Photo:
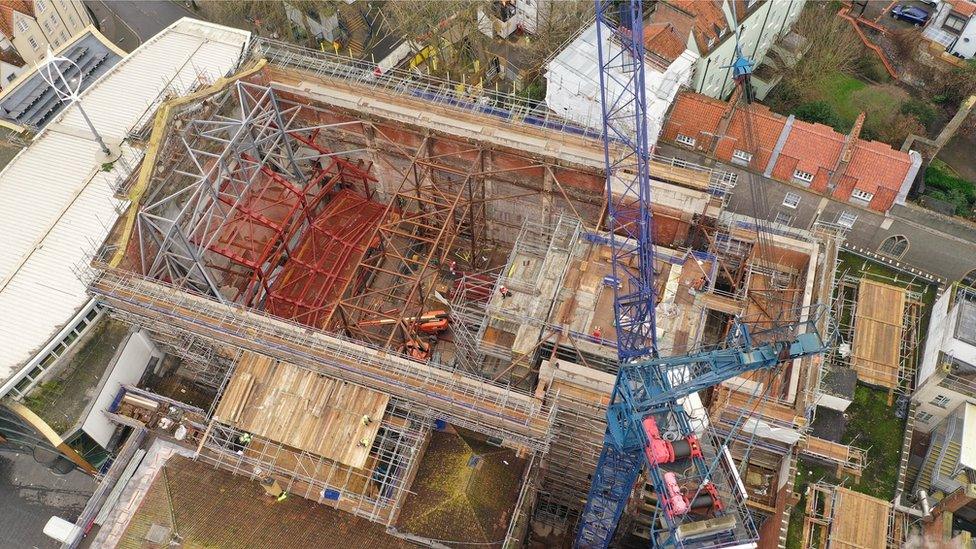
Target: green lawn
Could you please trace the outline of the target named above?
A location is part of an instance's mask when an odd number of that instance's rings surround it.
[[[888,501],[894,497],[904,433],[904,420],[894,417],[894,409],[887,405],[888,396],[886,391],[858,385],[856,389],[853,402],[847,411],[849,418],[847,428],[841,442],[866,449],[868,462],[858,484],[851,486],[853,490]]]
[[[794,483],[793,493],[800,495],[800,500],[791,511],[788,525],[786,545],[787,549],[802,549],[802,531],[806,501],[806,488],[808,484],[822,481],[835,484],[837,480],[832,469],[813,464],[806,463],[801,459],[797,465],[797,473]]]
[[[797,466],[797,473],[794,483],[794,493],[801,495],[798,504],[792,509],[788,527],[786,548],[791,549],[802,549],[802,529],[806,499],[805,492],[808,484],[822,481],[832,484],[842,484],[855,491],[888,501],[893,498],[897,481],[904,427],[904,421],[895,417],[893,408],[887,407],[887,392],[858,384],[854,399],[847,411],[849,418],[846,430],[841,441],[867,450],[868,465],[864,470],[860,481],[855,484],[852,477],[837,478],[833,469],[800,461]]]
[[[852,101],[854,93],[865,88],[869,85],[850,75],[838,72],[825,77],[818,86],[821,98],[836,109],[837,114],[841,117],[846,127],[852,126],[860,110]]]

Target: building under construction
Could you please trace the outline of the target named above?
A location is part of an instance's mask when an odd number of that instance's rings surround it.
[[[135,325],[178,364],[173,374],[191,380],[210,397],[210,406],[192,406],[135,386],[113,404],[110,416],[123,425],[171,426],[151,419],[160,404],[185,410],[181,425],[198,460],[387,526],[389,531],[420,540],[520,543],[532,537],[554,543],[571,540],[604,441],[606,405],[616,372],[613,285],[606,223],[607,199],[602,142],[595,135],[506,100],[393,70],[378,78],[369,66],[274,42],[257,41],[234,73],[211,86],[159,108],[141,166],[124,185],[131,204],[93,260],[88,288],[118,315]],[[838,242],[828,226],[816,234],[731,215],[723,210],[735,176],[672,160],[654,159],[652,175],[659,341],[663,354],[682,354],[724,342],[735,317],[758,326],[804,322],[811,307],[830,301]],[[725,383],[685,402],[703,438],[731,450],[747,499],[732,485],[720,497],[747,501],[765,546],[776,546],[786,527],[797,458],[800,452],[855,473],[863,465],[856,449],[815,438],[807,432],[821,384],[820,361],[807,359]],[[647,488],[636,490],[624,534],[644,535],[656,496]],[[450,497],[449,483],[467,483],[468,515],[434,504]]]

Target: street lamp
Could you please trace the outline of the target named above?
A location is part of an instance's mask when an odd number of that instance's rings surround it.
[[[44,80],[54,91],[62,101],[69,105],[76,104],[78,109],[104,154],[110,156],[111,152],[89,118],[80,101],[81,69],[74,61],[65,57],[57,56],[49,49],[46,58],[38,68],[38,72]],[[68,78],[62,70],[61,63],[66,63],[74,66],[77,70],[77,76]]]

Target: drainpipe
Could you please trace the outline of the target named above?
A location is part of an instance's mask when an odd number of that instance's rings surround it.
[[[702,92],[711,62],[711,58],[710,57],[706,59],[706,64],[704,73],[698,90],[698,94]]]

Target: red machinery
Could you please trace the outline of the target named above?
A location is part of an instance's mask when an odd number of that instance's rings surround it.
[[[642,426],[649,442],[645,450],[649,462],[656,465],[672,463],[680,459],[695,457],[702,458],[703,456],[697,437],[692,433],[685,438],[671,442],[661,437],[659,429],[653,416],[648,415],[642,421]]]

